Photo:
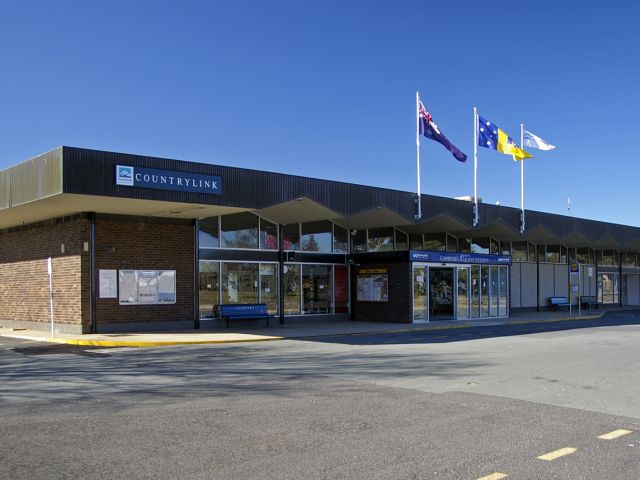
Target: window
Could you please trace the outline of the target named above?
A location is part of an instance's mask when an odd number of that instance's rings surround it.
[[[538,262],[546,262],[546,250],[544,245],[538,245],[537,248],[538,258]]]
[[[528,260],[527,247],[528,246],[527,242],[512,242],[512,261],[519,262],[525,262]]]
[[[490,253],[493,254],[499,254],[500,252],[500,242],[492,238],[490,240]]]
[[[332,252],[332,223],[328,221],[314,221],[314,222],[301,223],[301,230],[302,234],[301,239],[301,248],[303,251],[318,252]]]
[[[225,215],[221,217],[221,234],[222,238],[221,246],[224,248],[235,248],[258,249],[258,217],[248,212],[243,212],[235,214]]]
[[[546,256],[544,261],[548,262],[549,263],[560,263],[560,245],[547,245],[546,248]]]
[[[614,266],[619,264],[618,259],[618,252],[611,250],[603,250],[598,252],[598,264],[601,265]]]
[[[529,262],[536,262],[536,245],[531,242],[528,242],[528,256]]]
[[[567,250],[568,252],[567,247],[561,245],[560,248],[560,263],[568,263],[568,259],[567,257],[568,255]]]
[[[219,270],[220,266],[219,262],[199,261],[199,307],[200,317],[212,317],[215,306],[219,304]]]
[[[501,243],[501,254],[504,255],[511,255],[511,243],[509,242],[504,241],[502,242]]]
[[[220,246],[219,237],[219,217],[213,217],[205,218],[199,221],[199,232],[198,238],[199,244],[199,248],[216,248]]]
[[[395,249],[398,250],[407,250],[409,245],[408,240],[409,242],[407,234],[401,231],[396,229],[395,232]]]
[[[334,231],[334,246],[333,250],[337,253],[349,253],[349,244],[348,240],[349,234],[348,230],[335,224],[333,225]]]
[[[469,238],[460,238],[459,241],[459,251],[462,253],[471,253],[472,251],[471,243],[471,239]]]
[[[278,229],[277,225],[264,219],[260,218],[260,248],[270,250],[279,250],[278,241]]]
[[[235,304],[258,303],[258,263],[222,263],[221,288],[222,292],[221,301],[222,304]]]
[[[592,258],[590,255],[590,249],[586,248],[577,248],[576,259],[580,264],[591,264],[592,262]]]
[[[296,224],[288,224],[283,227],[283,249],[286,251],[295,251],[300,249],[300,235],[299,224],[295,223]]]
[[[637,261],[637,255],[634,253],[626,253],[620,255],[624,255],[624,261],[623,266],[628,267],[636,267],[638,266]]]
[[[489,254],[490,252],[491,242],[489,238],[473,238],[471,242],[471,253],[482,254]]]
[[[457,252],[458,250],[458,238],[452,235],[447,233],[446,236],[446,250],[449,252]]]
[[[359,253],[366,252],[367,243],[366,242],[366,229],[356,230],[356,234],[352,236],[352,247],[354,253]]]
[[[424,234],[424,240],[425,250],[434,251],[446,251],[446,233],[431,233],[429,234]]]
[[[394,249],[394,227],[386,227],[384,228],[376,228],[368,230],[368,251],[371,252],[390,251]]]
[[[333,290],[332,281],[332,265],[324,265],[302,264],[303,314],[327,314],[332,313],[332,294]]]
[[[300,270],[299,265],[295,264],[286,264],[284,267],[284,311],[285,315],[300,315],[300,280],[299,276]]]
[[[410,245],[412,250],[424,250],[424,243],[422,234],[410,234]]]

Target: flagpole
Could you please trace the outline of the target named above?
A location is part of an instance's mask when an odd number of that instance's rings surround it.
[[[420,92],[416,91],[416,143],[417,165],[417,213],[415,216],[415,220],[420,220],[422,216],[421,207],[421,194],[420,155],[420,149],[419,114],[419,93]]]
[[[478,135],[478,119],[477,108],[473,106],[474,118],[474,210],[473,227],[477,226],[479,221],[478,203],[477,188],[477,157]]]
[[[521,178],[521,219],[520,234],[524,233],[525,229],[525,217],[524,194],[524,157],[520,162],[521,170],[520,174]],[[521,148],[524,149],[524,125],[525,124],[521,123]]]

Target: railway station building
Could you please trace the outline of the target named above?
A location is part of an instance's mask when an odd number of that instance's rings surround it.
[[[70,147],[60,147],[0,172],[0,326],[48,330],[51,318],[51,285],[56,332],[89,333],[224,327],[219,315],[220,305],[265,303],[278,324],[350,320],[412,323],[509,317],[514,310],[547,310],[551,297],[564,297],[575,306],[580,302],[612,306],[640,305],[640,228],[527,210],[527,230],[520,234],[520,209],[481,203],[479,226],[472,226],[473,202],[427,195],[420,196],[422,218],[416,219],[416,193],[248,169]],[[580,265],[579,273],[569,272],[575,261]]]

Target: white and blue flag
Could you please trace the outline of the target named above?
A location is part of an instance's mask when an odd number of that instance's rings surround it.
[[[552,150],[556,148],[555,146],[551,144],[532,133],[524,129],[524,146],[527,147],[543,150]]]

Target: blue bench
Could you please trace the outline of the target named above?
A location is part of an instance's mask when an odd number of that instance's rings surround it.
[[[549,297],[548,299],[549,305],[553,307],[556,311],[559,307],[569,307],[570,305],[568,298],[569,297]]]
[[[234,320],[265,319],[268,327],[271,316],[268,311],[267,305],[263,303],[258,303],[256,304],[246,304],[224,305],[219,305],[218,310],[220,317],[226,320],[226,328],[229,328],[229,321]]]

